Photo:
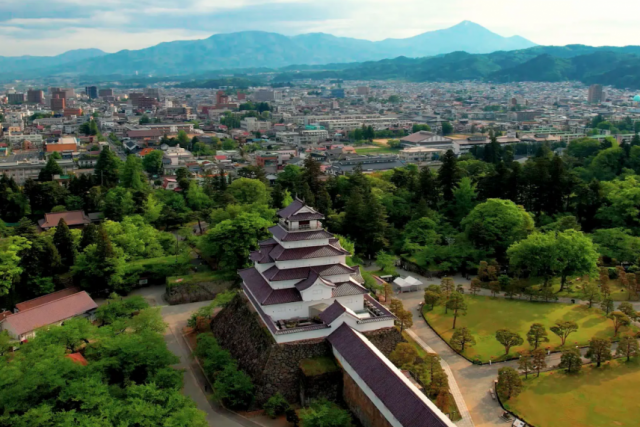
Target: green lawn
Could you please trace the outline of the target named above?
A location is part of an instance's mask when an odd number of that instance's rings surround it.
[[[504,347],[495,338],[495,331],[503,328],[519,333],[525,341],[523,346],[511,348],[510,353],[514,358],[519,351],[531,349],[526,340],[526,335],[532,323],[541,323],[546,327],[549,334],[550,342],[543,345],[557,350],[561,343],[560,339],[548,329],[558,320],[572,320],[578,324],[579,330],[568,337],[567,344],[585,346],[592,337],[614,337],[612,321],[606,318],[601,310],[595,308],[589,309],[583,305],[572,305],[553,303],[533,302],[467,295],[466,299],[468,304],[468,314],[458,318],[456,327],[467,327],[476,339],[476,346],[465,349],[464,355],[473,360],[477,358],[484,362],[506,359]],[[444,307],[440,306],[431,311],[424,311],[429,324],[447,341],[452,337],[453,318],[451,311],[444,315]]]
[[[556,278],[551,281],[551,285],[557,297],[563,297],[581,299],[581,291],[583,283],[581,281],[573,280],[571,284],[566,285],[564,290],[560,292],[560,278]],[[614,301],[629,301],[629,296],[627,290],[620,284],[618,280],[610,280],[609,284],[611,291],[611,299]],[[534,286],[534,287],[542,285],[542,280],[539,278],[531,278],[530,281]],[[632,295],[631,301],[639,301],[638,295]]]
[[[640,361],[636,359],[628,363],[615,361],[600,368],[584,367],[582,373],[575,375],[556,371],[544,374],[537,378],[530,378],[524,381],[525,387],[520,395],[504,403],[507,408],[537,427],[553,427],[560,426],[583,427],[639,426],[638,417],[640,413]]]
[[[357,154],[362,154],[360,155],[369,154],[398,154],[400,150],[387,147],[378,147],[374,148],[358,148],[355,150]]]

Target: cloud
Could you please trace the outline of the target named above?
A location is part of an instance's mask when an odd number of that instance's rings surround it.
[[[313,32],[323,32],[341,36],[377,40],[408,37],[454,25],[464,20],[476,22],[503,36],[520,35],[537,43],[561,45],[572,43],[621,45],[640,44],[640,33],[637,29],[636,17],[640,15],[640,3],[636,0],[618,0],[618,10],[626,11],[604,19],[593,11],[595,0],[460,0],[321,0],[48,0],[45,4],[40,0],[0,0],[0,55],[33,54],[58,54],[66,50],[84,47],[97,47],[109,51],[147,47],[161,41],[207,37],[215,33],[254,30],[270,31],[290,35]]]

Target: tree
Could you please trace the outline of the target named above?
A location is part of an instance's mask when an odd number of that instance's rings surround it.
[[[38,180],[42,182],[47,181],[52,181],[54,175],[63,175],[63,170],[58,164],[52,155],[48,160],[46,166],[39,172]]]
[[[454,129],[452,125],[448,122],[442,122],[442,134],[444,135],[448,135],[452,133]]]
[[[634,307],[630,302],[626,301],[620,303],[618,307],[618,311],[620,311],[626,314],[630,319],[635,320],[638,318],[638,312],[635,311]]]
[[[158,175],[162,174],[163,166],[163,159],[164,153],[160,150],[154,150],[147,154],[146,154],[142,160],[142,164],[145,171],[153,175]]]
[[[515,243],[527,237],[534,229],[534,223],[532,218],[523,208],[508,200],[490,199],[475,207],[467,217],[462,221],[461,226],[464,230],[465,235],[474,246],[495,255],[499,260],[503,259],[508,248]]]
[[[591,308],[594,302],[598,302],[602,300],[602,294],[597,284],[595,283],[589,282],[583,284],[583,288],[581,294],[583,299],[589,302],[589,308]]]
[[[75,257],[75,246],[73,237],[64,218],[61,218],[56,228],[53,238],[53,242],[60,256],[62,265],[68,270],[74,263]]]
[[[109,148],[105,147],[100,153],[94,171],[100,185],[109,188],[117,185],[120,177],[120,170],[122,166],[122,162]]]
[[[312,402],[308,408],[300,411],[300,418],[304,427],[351,427],[352,425],[350,413],[346,410],[340,408],[336,405],[324,399],[320,399]]]
[[[539,377],[541,371],[547,367],[546,358],[547,355],[544,349],[538,348],[531,353],[532,362],[535,370],[537,373],[537,377]]]
[[[142,162],[139,157],[133,155],[129,155],[122,169],[120,183],[124,187],[135,191],[139,191],[145,188]]]
[[[558,248],[559,261],[560,267],[558,272],[561,277],[561,286],[560,291],[563,291],[568,277],[572,275],[578,276],[592,273],[596,271],[599,255],[594,246],[591,238],[579,231],[569,229],[555,234]]]
[[[449,342],[452,347],[457,351],[462,353],[467,346],[470,347],[476,345],[476,340],[471,334],[466,327],[463,327],[455,330]]]
[[[546,330],[542,324],[538,323],[533,323],[530,329],[527,334],[527,340],[530,345],[534,347],[534,350],[538,348],[540,344],[545,342],[549,342],[548,334]]]
[[[110,292],[119,288],[123,281],[124,267],[125,263],[123,251],[118,248],[114,248],[103,226],[98,228],[98,240],[96,244],[92,244],[86,247],[83,253],[78,254],[75,264],[72,269],[74,276],[79,278],[80,284],[86,289],[99,293]]]
[[[246,178],[240,178],[230,183],[232,184],[228,187],[228,191],[240,204],[249,204],[253,203],[264,204],[268,204],[269,200],[269,197],[266,185],[258,180]]]
[[[447,300],[446,305],[448,309],[453,311],[453,329],[456,329],[456,321],[458,316],[462,316],[466,315],[468,306],[464,297],[464,295],[454,290],[450,295]]]
[[[510,331],[506,329],[501,329],[496,332],[495,338],[496,336],[497,341],[505,347],[505,355],[508,355],[510,350],[512,346],[518,346],[522,345],[524,341],[520,335],[514,332]]]
[[[495,297],[500,291],[501,293],[501,286],[499,281],[496,280],[494,281],[489,282],[489,285],[488,285],[493,297]]]
[[[116,187],[109,190],[105,196],[104,209],[105,216],[110,219],[116,221],[121,221],[124,217],[133,213],[135,208],[135,204],[131,192],[125,188],[121,187]]]
[[[187,149],[189,146],[190,140],[186,131],[182,130],[179,130],[177,136],[177,140],[180,147]]]
[[[476,295],[482,288],[482,283],[480,279],[476,277],[471,280],[470,287],[470,292],[474,295]]]
[[[454,191],[461,177],[461,175],[456,157],[452,150],[448,150],[442,158],[442,164],[438,172],[437,181],[441,189],[444,200],[448,202],[452,201],[454,197]]]
[[[273,419],[286,413],[286,411],[290,409],[290,405],[281,393],[277,392],[272,396],[269,399],[264,405],[263,408],[266,415]]]
[[[596,363],[596,367],[600,367],[601,363],[612,359],[611,348],[611,343],[610,339],[596,338],[595,337],[591,339],[588,351],[587,350],[586,357],[589,358],[594,363]]]
[[[605,313],[608,316],[610,312],[614,311],[614,305],[613,300],[609,298],[604,298],[606,299],[603,299],[600,305],[601,308]]]
[[[261,217],[258,213],[250,212],[244,212],[233,219],[222,221],[208,231],[201,239],[198,245],[205,255],[213,258],[220,268],[230,271],[235,271],[243,267],[248,262],[250,251],[258,248],[258,242],[268,237],[267,228],[273,224]]]
[[[527,352],[523,352],[520,357],[518,361],[518,366],[519,370],[525,374],[525,379],[528,379],[528,373],[535,369],[535,365],[532,358],[531,354]]]
[[[397,257],[391,254],[387,253],[381,250],[377,255],[376,260],[376,265],[380,268],[381,272],[387,275],[393,275],[397,274],[395,266],[397,261]]]
[[[629,326],[631,323],[631,319],[624,313],[620,311],[615,311],[606,316],[613,321],[614,331],[614,337],[617,337],[619,330],[623,327]]]
[[[139,120],[139,124],[142,125],[151,123],[151,121],[149,117],[145,114],[143,114]]]
[[[578,325],[572,321],[567,321],[559,320],[554,323],[556,324],[549,329],[561,339],[561,346],[564,346],[567,338],[571,334],[578,330]]]
[[[438,293],[430,290],[426,290],[424,294],[425,305],[426,304],[432,311],[439,302],[441,297],[442,296]]]
[[[428,166],[424,166],[420,171],[418,178],[418,188],[421,199],[424,199],[428,207],[433,209],[437,207],[439,196],[438,184],[431,170]]]
[[[467,177],[463,177],[459,182],[458,185],[453,192],[453,209],[455,222],[458,223],[469,214],[475,205],[477,196],[476,189],[476,185],[472,183],[471,179]]]
[[[407,310],[403,309],[397,313],[396,316],[400,325],[400,332],[401,332],[406,328],[411,328],[413,325],[413,317],[411,312]]]
[[[508,367],[504,367],[499,370],[498,375],[497,391],[504,398],[508,400],[519,395],[522,390],[523,385],[520,377],[518,373],[515,369]]]
[[[626,357],[627,363],[631,357],[634,357],[638,355],[640,351],[638,340],[634,335],[625,335],[620,338],[616,352],[616,356],[621,357]]]
[[[401,343],[403,342],[397,344],[396,348],[391,353],[388,359],[398,367],[402,369],[410,369],[416,362],[419,358],[419,354],[413,345],[408,343]]]
[[[143,216],[145,220],[149,223],[155,223],[159,219],[164,208],[164,204],[159,201],[153,194],[149,194],[143,204]]]
[[[13,286],[13,281],[21,275],[24,269],[21,266],[21,258],[20,254],[23,250],[31,248],[31,242],[25,238],[20,236],[12,236],[5,239],[0,239],[0,252],[2,255],[0,258],[0,296],[8,295]]]
[[[85,226],[82,231],[81,240],[79,246],[79,250],[82,251],[89,245],[94,244],[98,242],[98,228],[95,224],[91,223]]]
[[[569,373],[576,373],[580,371],[582,367],[582,361],[580,353],[577,348],[568,348],[562,352],[560,364],[557,366],[561,369],[565,369]]]

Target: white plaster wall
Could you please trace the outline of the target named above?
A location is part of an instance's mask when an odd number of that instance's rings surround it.
[[[336,300],[346,307],[354,311],[359,311],[364,309],[364,295],[356,295],[354,296],[346,296],[342,297],[325,299],[321,300],[305,301],[283,304],[271,305],[263,306],[263,311],[274,320],[284,320],[296,317],[300,317],[304,318],[309,317],[309,307],[315,305],[323,303],[327,305],[331,305]]]
[[[332,295],[333,287],[328,286],[322,283],[318,278],[313,286],[301,292],[301,294],[303,301],[318,301],[331,299]]]
[[[275,265],[277,265],[279,269],[288,269],[293,268],[314,266],[323,265],[328,265],[332,264],[341,263],[346,264],[346,255],[340,255],[336,256],[313,258],[300,260],[280,261],[276,261]]]

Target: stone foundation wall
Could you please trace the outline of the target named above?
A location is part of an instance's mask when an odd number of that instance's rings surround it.
[[[281,344],[277,344],[268,330],[245,296],[240,293],[211,321],[211,329],[221,346],[229,351],[238,362],[239,367],[250,376],[256,387],[255,407],[261,407],[274,393],[279,392],[291,403],[300,403],[300,387],[303,380],[303,375],[299,366],[301,360],[323,356],[333,357],[332,348],[326,339],[320,339]],[[383,353],[388,356],[403,339],[399,331],[393,327],[376,331],[368,332],[364,334]]]
[[[389,357],[390,353],[394,350],[398,344],[405,341],[400,331],[394,327],[362,333],[365,337],[387,357]]]
[[[381,413],[375,405],[366,395],[348,374],[344,371],[343,378],[343,397],[345,402],[350,410],[362,425],[364,427],[392,427],[391,425]]]
[[[304,376],[303,374],[300,384],[300,401],[303,406],[308,406],[312,400],[321,399],[326,399],[333,402],[338,403],[342,402],[342,392],[343,384],[341,371],[337,371],[315,376]]]

